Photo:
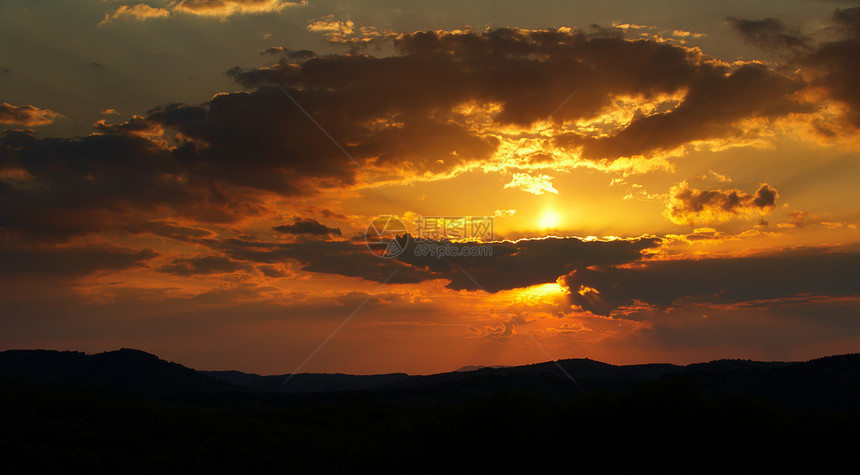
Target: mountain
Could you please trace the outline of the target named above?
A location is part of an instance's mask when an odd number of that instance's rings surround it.
[[[505,365],[493,365],[489,366],[479,365],[469,365],[459,368],[453,372],[469,372],[489,368],[497,369],[510,367]]]
[[[423,376],[400,373],[369,375],[332,374],[259,375],[233,371],[197,371],[138,350],[121,350],[89,355],[79,352],[36,350],[13,350],[0,352],[0,381],[30,381],[164,396],[191,395],[197,400],[215,397],[219,400],[252,401],[276,404],[303,404],[334,400],[342,394],[360,392],[375,401],[399,405],[461,404],[475,397],[489,396],[500,391],[525,391],[546,400],[565,400],[583,393],[615,392],[626,391],[648,381],[682,379],[693,384],[709,397],[740,394],[762,398],[790,409],[821,409],[843,411],[860,411],[860,354],[834,356],[803,362],[762,362],[746,360],[721,360],[682,366],[670,364],[613,365],[588,359],[573,359],[511,367],[479,367]]]
[[[371,375],[329,374],[314,374],[304,373],[292,375],[262,376],[234,371],[203,371],[202,373],[224,381],[234,385],[262,392],[276,392],[307,393],[337,391],[360,391],[392,386],[404,383],[412,377],[404,373],[398,373]]]
[[[417,473],[464,472],[563,472],[582,463],[606,473],[724,473],[737,470],[769,472],[852,473],[860,440],[860,355],[843,355],[796,363],[723,360],[682,366],[665,364],[617,366],[585,358],[506,368],[488,368],[423,376],[404,375],[298,374],[292,377],[196,371],[140,351],[125,349],[92,355],[76,352],[38,351],[8,351],[0,353],[0,454],[9,473],[111,472],[156,473],[343,473],[367,466],[369,470]]]
[[[81,352],[40,350],[12,350],[0,352],[0,381],[28,381],[47,383],[156,395],[191,393],[229,393],[243,390],[224,381],[172,362],[161,360],[156,356],[139,350],[125,349],[90,355]]]

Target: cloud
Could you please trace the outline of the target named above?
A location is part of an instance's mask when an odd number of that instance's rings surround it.
[[[231,273],[250,269],[250,266],[241,262],[237,262],[222,256],[200,256],[188,258],[177,258],[157,269],[158,272],[174,274],[184,276],[205,275],[214,274]]]
[[[139,20],[146,20],[156,18],[162,18],[170,16],[170,10],[162,8],[154,7],[142,3],[130,6],[126,5],[121,5],[114,11],[106,14],[104,19],[100,24],[106,23],[112,20],[121,19],[125,18]]]
[[[182,12],[200,16],[225,17],[238,14],[248,14],[271,13],[278,12],[287,7],[306,4],[306,2],[291,2],[280,0],[182,0],[175,5],[172,11]]]
[[[573,270],[600,265],[619,265],[637,261],[642,258],[642,251],[657,247],[662,240],[655,238],[641,238],[589,241],[576,238],[545,238],[483,243],[492,248],[491,256],[458,257],[418,256],[409,248],[397,258],[417,268],[430,271],[434,277],[451,280],[447,287],[456,290],[485,290],[491,293],[511,289],[556,282],[557,278]],[[473,243],[445,243],[456,248],[476,245]]]
[[[813,125],[821,136],[832,138],[844,136],[856,137],[856,129],[860,128],[860,94],[856,85],[860,80],[860,66],[856,60],[860,53],[860,7],[835,10],[827,26],[817,36],[827,36],[828,40],[813,42],[810,36],[785,26],[779,21],[771,18],[759,21],[730,19],[729,23],[736,27],[748,41],[763,48],[784,53],[790,58],[784,66],[788,68],[796,68],[806,79],[808,85],[805,92],[813,97],[829,99],[840,105],[842,110],[837,111],[841,120],[819,116]]]
[[[748,42],[765,49],[776,50],[788,50],[795,54],[799,54],[808,51],[811,47],[811,39],[797,30],[789,28],[780,20],[773,18],[766,18],[762,20],[750,20],[727,17],[726,22],[736,29],[744,38]]]
[[[548,192],[557,194],[558,192],[551,184],[552,177],[545,175],[531,175],[527,173],[515,173],[512,177],[511,181],[504,186],[505,189],[510,188],[519,189],[526,192],[538,195]]]
[[[860,92],[856,86],[860,80],[860,66],[856,59],[860,54],[860,7],[842,10],[836,10],[831,21],[837,28],[840,39],[823,43],[813,52],[799,62],[815,71],[819,76],[812,81],[813,86],[821,88],[828,95],[845,107],[844,116],[845,122],[856,131],[860,126]],[[831,134],[839,132],[833,128],[828,128],[826,124],[821,124],[822,131]]]
[[[227,185],[216,183],[203,164],[182,160],[181,154],[164,147],[162,138],[149,136],[146,127],[135,126],[98,127],[102,133],[74,139],[37,139],[31,132],[7,130],[0,139],[0,173],[0,207],[0,230],[8,235],[28,239],[64,241],[70,237],[122,226],[129,222],[129,214],[155,211],[177,218],[190,218],[200,222],[228,222],[260,214],[259,198],[253,191],[231,188]],[[25,178],[15,181],[1,178],[10,174]]]
[[[101,134],[124,135],[130,135],[148,138],[152,140],[158,141],[165,131],[159,124],[148,120],[135,114],[129,121],[114,125],[109,124],[104,120],[97,121],[93,126],[96,132]]]
[[[463,248],[477,244],[402,238],[406,250],[394,259],[384,259],[373,255],[363,242],[310,240],[289,243],[237,240],[212,241],[208,245],[236,260],[266,264],[298,262],[302,271],[357,277],[374,282],[413,283],[441,279],[450,280],[446,287],[456,290],[484,290],[493,293],[504,290],[555,282],[558,277],[576,269],[597,265],[616,265],[638,261],[642,256],[642,251],[659,245],[660,240],[655,238],[620,239],[608,241],[587,241],[574,238],[551,238],[493,242],[480,244],[492,248],[491,255],[460,257],[430,255],[416,256],[415,246],[419,244],[455,247],[462,256]]]
[[[351,20],[339,20],[335,19],[334,15],[329,15],[324,18],[318,19],[311,22],[307,25],[308,31],[325,33],[331,37],[341,37],[353,34],[355,23]]]
[[[798,78],[783,75],[757,64],[748,64],[734,68],[705,63],[693,69],[691,64],[685,67],[694,70],[679,72],[689,76],[682,87],[688,90],[676,108],[663,112],[636,116],[617,131],[607,136],[590,136],[573,133],[562,134],[556,139],[559,146],[574,147],[579,146],[583,155],[588,158],[613,160],[619,157],[652,156],[661,152],[668,152],[691,143],[706,141],[728,142],[746,137],[753,130],[744,121],[757,120],[768,121],[794,114],[812,112],[815,108],[792,97],[806,85]]]
[[[6,103],[0,103],[0,124],[14,124],[28,126],[38,126],[52,123],[61,114],[47,109],[41,109],[31,105],[24,105],[18,106]]]
[[[383,128],[386,122],[392,140],[416,124],[416,118],[442,120],[459,125],[458,130],[475,130],[454,112],[464,105],[491,107],[485,131],[498,133],[508,127],[529,127],[539,121],[550,121],[546,135],[537,138],[539,146],[591,160],[615,160],[622,157],[650,156],[697,141],[734,139],[750,132],[741,122],[753,119],[767,120],[813,110],[792,96],[805,85],[800,78],[784,75],[757,64],[732,66],[717,62],[693,49],[646,39],[631,41],[618,36],[585,33],[575,30],[536,30],[502,29],[481,32],[415,32],[377,39],[376,43],[392,43],[400,54],[382,58],[361,54],[319,57],[302,60],[287,58],[264,68],[248,70],[236,69],[230,73],[246,87],[278,86],[293,91],[316,91],[310,104],[300,101],[327,125],[341,117]],[[631,111],[631,119],[619,122],[608,131],[561,129],[561,123],[597,123],[622,98],[630,98],[633,104],[657,102],[658,107]],[[322,103],[338,103],[339,115],[319,109]],[[334,125],[344,136],[361,140],[361,136]],[[475,159],[489,158],[492,148],[475,155]],[[362,146],[355,147],[356,155],[363,156]],[[467,164],[462,160],[445,165]]]
[[[263,265],[258,265],[257,268],[264,276],[271,278],[279,278],[284,277],[291,274],[289,272],[282,268],[282,266],[278,266],[265,264]]]
[[[783,299],[801,295],[858,296],[856,283],[860,277],[860,253],[831,253],[814,250],[791,251],[765,256],[692,260],[655,261],[623,268],[605,267],[575,270],[559,280],[570,292],[571,302],[594,314],[607,316],[626,306],[635,307],[656,306],[662,308],[693,302],[712,304],[723,304],[770,299]]]
[[[289,2],[281,0],[182,0],[169,3],[165,8],[155,7],[142,3],[131,5],[121,5],[114,11],[106,14],[101,24],[118,19],[125,19],[144,20],[169,17],[176,13],[183,13],[198,16],[219,18],[223,19],[234,15],[247,14],[276,13],[290,6],[303,5],[307,2]]]
[[[139,234],[148,233],[181,241],[189,241],[193,242],[205,238],[215,236],[212,231],[198,227],[186,226],[167,221],[149,221],[147,222],[130,224],[123,227],[124,231],[134,234]]]
[[[286,234],[299,234],[325,236],[330,235],[341,236],[341,232],[339,228],[331,228],[326,226],[311,218],[296,218],[294,224],[276,226],[271,229]]]
[[[795,210],[788,214],[791,219],[791,223],[787,223],[793,227],[798,228],[803,227],[809,215],[808,211],[802,210]],[[784,222],[779,224],[785,224]]]
[[[106,246],[88,245],[58,248],[38,246],[18,246],[5,243],[0,249],[0,277],[19,277],[23,275],[36,275],[63,278],[71,278],[80,277],[104,271],[116,271],[141,266],[159,254],[152,249],[135,249],[118,246]]]
[[[735,189],[700,190],[690,187],[685,181],[671,188],[664,215],[674,223],[692,226],[696,225],[719,224],[735,218],[761,217],[775,208],[775,202],[779,195],[775,189],[763,183],[753,195]]]

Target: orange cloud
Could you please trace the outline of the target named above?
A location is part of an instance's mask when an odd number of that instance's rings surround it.
[[[0,124],[14,124],[28,126],[37,126],[49,124],[61,115],[48,109],[41,109],[31,105],[24,105],[18,106],[6,103],[0,103]]]
[[[537,195],[543,194],[548,192],[557,194],[558,192],[551,184],[552,177],[545,175],[531,175],[527,173],[515,173],[510,182],[503,187],[519,189],[526,192]]]
[[[353,34],[354,30],[354,22],[351,20],[336,20],[333,15],[330,15],[321,19],[315,20],[308,24],[307,29],[312,32],[321,32],[330,35],[340,36]]]
[[[172,10],[202,16],[220,17],[222,18],[238,14],[267,13],[278,12],[289,6],[303,5],[307,2],[289,2],[281,0],[182,0]]]
[[[122,5],[112,12],[106,14],[101,24],[114,20],[123,18],[138,20],[144,20],[169,17],[178,12],[197,16],[214,17],[223,19],[234,15],[243,14],[276,13],[290,6],[305,5],[307,1],[297,2],[289,2],[281,0],[182,0],[168,4],[166,8],[155,7],[142,3],[130,6]]]
[[[170,11],[163,8],[152,7],[146,4],[137,4],[132,6],[124,5],[120,5],[115,11],[106,14],[104,20],[99,24],[103,24],[113,20],[124,18],[139,20],[146,20],[156,18],[162,18],[170,16]]]

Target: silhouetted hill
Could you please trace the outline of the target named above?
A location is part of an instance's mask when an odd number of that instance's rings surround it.
[[[8,381],[21,380],[124,391],[130,391],[152,395],[190,393],[222,393],[239,391],[238,387],[175,363],[162,360],[156,356],[139,350],[123,349],[90,355],[79,352],[40,350],[12,350],[0,352],[0,380]]]
[[[561,360],[557,363],[577,382],[572,381],[552,362],[513,367],[485,368],[423,376],[396,374],[361,376],[334,374],[298,374],[287,380],[288,375],[268,376],[249,375],[239,372],[206,372],[228,382],[256,391],[294,394],[363,391],[376,400],[399,404],[460,404],[471,398],[490,395],[500,390],[521,390],[552,400],[568,398],[583,392],[606,391],[625,391],[647,380],[668,380],[682,378],[700,387],[709,396],[740,394],[764,398],[791,409],[815,409],[860,411],[860,355],[855,354],[823,358],[805,362],[765,362],[745,360],[720,360],[683,366],[670,364],[614,365],[588,359]]]
[[[274,392],[289,392],[304,393],[338,391],[360,391],[401,384],[409,380],[410,376],[405,373],[398,373],[371,375],[353,375],[337,373],[331,374],[316,374],[304,373],[293,375],[263,376],[235,371],[202,371],[202,373],[236,385],[259,391]]]
[[[483,365],[469,365],[459,368],[453,372],[469,372],[483,369],[488,368],[497,369],[510,367],[506,365],[493,365],[489,366]]]
[[[94,355],[53,351],[8,351],[0,353],[0,456],[8,473],[346,473],[362,468],[384,472],[554,473],[576,469],[576,456],[587,457],[601,473],[724,473],[738,471],[763,472],[855,473],[856,448],[860,442],[860,355],[842,355],[795,363],[724,360],[687,365],[656,364],[617,366],[587,359],[576,359],[505,368],[488,368],[423,376],[403,375],[298,374],[290,378],[236,372],[199,372],[141,351],[123,349]],[[571,381],[558,366],[578,381]]]
[[[602,473],[856,473],[856,449],[860,441],[860,413],[789,412],[763,399],[742,395],[710,397],[692,379],[673,373],[617,391],[585,391],[554,402],[530,392],[503,389],[456,404],[388,404],[381,398],[413,391],[421,397],[464,394],[463,388],[477,388],[469,379],[433,386],[360,393],[248,393],[217,397],[229,404],[200,404],[198,400],[132,397],[66,386],[0,381],[0,455],[6,473],[344,473],[361,471],[423,473],[563,473],[584,465]],[[840,357],[794,368],[798,372],[819,370],[836,377],[855,374],[856,361]],[[510,374],[481,370],[479,382],[488,383],[552,380],[541,371]],[[283,404],[300,398],[314,404]]]
[[[727,364],[723,362],[712,366],[699,364],[690,366],[679,373],[701,388],[707,394],[717,396],[732,394],[742,394],[761,397],[791,409],[822,409],[838,411],[860,411],[860,354],[850,354],[821,358],[805,362],[789,363],[771,363],[747,362],[740,364]]]
[[[13,350],[0,353],[0,381],[29,381],[125,391],[153,395],[191,395],[198,401],[217,396],[219,401],[226,400],[267,404],[309,404],[336,400],[338,394],[361,392],[376,401],[400,405],[462,404],[472,398],[488,396],[502,390],[527,392],[549,401],[568,399],[583,393],[626,391],[645,381],[683,379],[695,385],[710,397],[738,394],[763,398],[793,410],[817,409],[843,411],[860,411],[860,354],[827,357],[805,362],[761,362],[745,360],[722,360],[687,365],[651,364],[618,366],[587,359],[573,359],[511,367],[492,367],[419,376],[397,373],[373,375],[326,374],[307,374],[262,376],[234,371],[197,371],[138,350],[123,349],[92,355],[82,353],[38,350]],[[576,381],[571,380],[560,370],[559,366]]]

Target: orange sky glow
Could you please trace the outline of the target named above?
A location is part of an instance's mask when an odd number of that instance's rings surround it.
[[[517,365],[564,358],[589,358],[616,364],[660,362],[683,363],[725,358],[797,360],[860,349],[860,92],[860,10],[839,2],[730,2],[697,10],[690,2],[665,2],[665,18],[615,1],[603,6],[511,3],[489,9],[483,2],[445,2],[444,15],[386,1],[344,2],[106,2],[81,0],[62,7],[11,2],[1,7],[0,106],[0,347],[102,351],[131,346],[201,370],[232,369],[263,374],[314,372],[430,374],[470,365]],[[368,250],[368,227],[378,216],[393,217],[407,234],[403,253],[381,257]],[[428,218],[482,218],[492,223],[492,233],[427,235]],[[420,255],[421,248],[459,252],[483,246],[485,255]]]

